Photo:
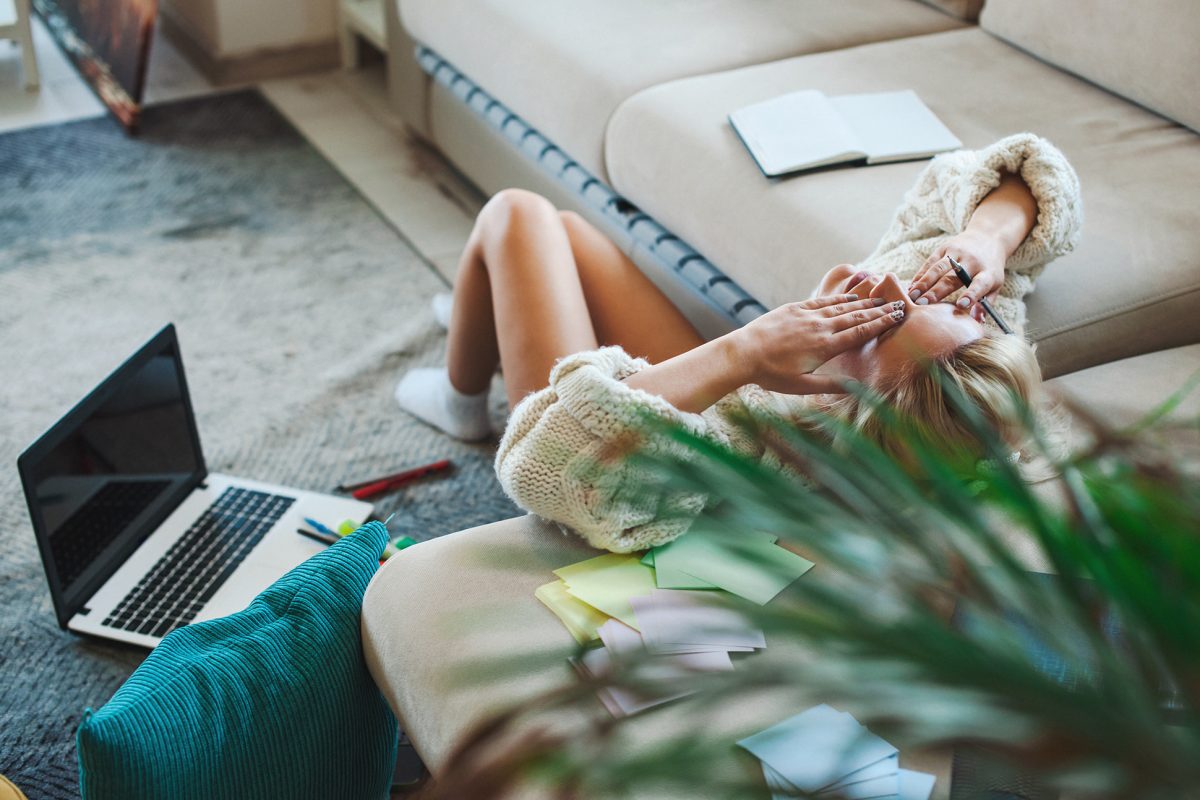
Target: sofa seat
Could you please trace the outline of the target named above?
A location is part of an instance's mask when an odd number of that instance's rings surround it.
[[[864,43],[962,27],[966,23],[914,0],[756,0],[750,4],[739,0],[609,0],[603,3],[556,0],[400,0],[400,17],[409,35],[433,50],[523,118],[592,173],[605,180],[603,135],[610,116],[620,103],[640,90],[670,80]],[[436,141],[440,131],[429,131]]]
[[[811,87],[833,94],[912,88],[971,149],[1027,129],[1045,136],[1062,149],[1080,174],[1086,218],[1080,246],[1045,272],[1030,302],[1029,333],[1039,343],[1044,371],[1051,376],[1153,350],[1200,342],[1200,232],[1195,212],[1200,175],[1200,138],[1193,132],[1029,56],[980,29],[970,28],[810,55],[654,86],[625,101],[612,116],[605,140],[606,167],[614,188],[705,256],[767,307],[806,297],[821,274],[835,264],[862,260],[874,247],[900,201],[926,162],[828,170],[775,181],[764,179],[726,120],[732,110],[790,91]]]
[[[547,522],[528,515],[463,531],[409,547],[386,563],[366,591],[362,621],[363,643],[369,670],[399,718],[400,724],[435,777],[444,773],[455,744],[493,712],[514,707],[579,680],[565,659],[578,651],[574,640],[559,620],[533,596],[536,587],[553,580],[552,569],[601,554]],[[646,750],[666,738],[702,729],[727,738],[731,746],[717,768],[722,779],[751,780],[763,785],[761,797],[769,796],[756,761],[733,746],[734,742],[824,700],[815,696],[801,704],[774,691],[741,694],[736,702],[709,708],[684,701],[639,716],[622,727],[621,748]],[[537,717],[538,722],[558,731],[573,731],[609,716],[597,700]],[[937,774],[934,798],[948,798],[950,758],[944,752],[903,752],[904,767]],[[725,795],[696,786],[680,795],[649,783],[622,798],[698,800]],[[773,659],[792,664],[809,656],[794,643],[772,636],[766,650],[748,657]],[[533,791],[520,797],[551,798],[554,793]],[[800,580],[814,580],[817,570]]]
[[[1188,379],[1200,373],[1200,344],[1160,351],[1104,364],[1064,376],[1048,382],[1049,388],[1072,399],[1111,426],[1120,428],[1132,425],[1140,421],[1175,393],[1183,389]],[[1172,422],[1200,421],[1200,386],[1186,395],[1167,417]],[[1194,423],[1191,427],[1191,440],[1200,441],[1200,431]]]

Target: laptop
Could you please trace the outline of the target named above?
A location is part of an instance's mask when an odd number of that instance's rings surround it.
[[[368,503],[207,472],[173,324],[166,326],[18,457],[18,466],[59,625],[72,631],[154,648],[168,632],[190,623],[220,617],[243,609],[262,590],[324,547],[296,533],[307,516],[334,526],[347,519],[361,525],[373,511]]]

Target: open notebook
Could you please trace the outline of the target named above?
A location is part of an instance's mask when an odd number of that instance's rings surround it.
[[[959,148],[963,145],[928,108],[912,90],[828,97],[818,90],[805,90],[784,95],[743,108],[730,114],[729,120],[764,174],[773,177],[804,170],[844,163],[876,164],[926,158],[938,153]]]

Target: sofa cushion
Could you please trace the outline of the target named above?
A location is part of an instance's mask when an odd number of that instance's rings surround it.
[[[1042,63],[981,30],[973,28],[807,56],[655,86],[626,101],[613,116],[606,139],[607,164],[614,188],[702,253],[768,307],[807,296],[820,275],[838,263],[859,261],[869,254],[925,162],[827,170],[775,181],[765,180],[727,122],[727,114],[743,105],[805,87],[833,94],[913,88],[968,147],[980,147],[1023,129],[1043,135],[1065,152],[1081,179],[1085,219],[1080,246],[1045,270],[1029,303],[1029,335],[1039,343],[1044,371],[1050,376],[1135,354],[1200,341],[1200,316],[1191,311],[1200,297],[1200,227],[1194,224],[1195,187],[1200,185],[1200,137],[1107,92]]]
[[[556,526],[532,516],[524,516],[460,532],[409,547],[389,560],[369,586],[363,604],[362,629],[367,665],[423,760],[435,776],[444,772],[453,747],[475,726],[500,709],[511,708],[578,680],[565,659],[578,651],[575,640],[558,619],[533,596],[537,587],[553,580],[552,570],[599,554],[574,538],[567,538]],[[705,709],[686,702],[661,707],[622,726],[622,746],[649,752],[654,742],[699,728],[727,736],[731,746],[719,769],[732,779],[755,780],[756,763],[739,755],[732,743],[807,707],[769,691],[744,693],[736,703]],[[570,731],[608,716],[599,702],[540,715],[538,721],[557,731]],[[941,754],[904,751],[905,767],[939,775],[934,797],[946,798],[949,785],[949,759]],[[776,635],[756,658],[778,659],[783,665],[809,657],[794,643]],[[666,800],[675,796],[648,782],[626,797]],[[692,800],[728,796],[717,789],[707,792],[697,789],[684,795]],[[550,798],[557,793],[519,795]],[[809,705],[824,701],[816,696]]]
[[[974,22],[978,19],[985,0],[924,0],[930,4],[941,9],[947,13],[969,22]]]
[[[1200,344],[1146,354],[1101,365],[1062,376],[1047,383],[1051,388],[1073,399],[1105,422],[1115,427],[1123,427],[1137,423],[1182,389],[1189,379],[1200,373]],[[1200,419],[1200,387],[1184,396],[1179,404],[1169,412],[1168,419],[1174,423]]]
[[[1200,132],[1200,9],[1195,0],[1159,0],[1136,2],[1117,0],[988,0],[979,22],[986,29],[1054,65],[1064,68]]]
[[[78,733],[81,792],[89,800],[247,798],[383,798],[391,782],[398,736],[395,719],[365,669],[358,625],[363,594],[389,537],[382,524],[372,522],[284,575],[238,614],[185,626],[169,634],[102,708],[86,715]]]
[[[605,127],[614,108],[635,92],[668,80],[862,43],[960,27],[963,23],[913,0],[755,0],[751,4],[740,0],[608,0],[602,3],[558,0],[399,0],[402,22],[412,36],[435,51],[597,176],[605,178],[602,148]]]

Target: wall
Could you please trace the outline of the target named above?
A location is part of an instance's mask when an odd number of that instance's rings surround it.
[[[198,43],[203,45],[214,59],[248,55],[265,50],[278,50],[296,46],[330,42],[336,38],[337,0],[161,0],[160,10]]]
[[[207,0],[218,5],[218,56],[243,55],[266,49],[282,49],[299,45],[333,40],[336,36],[337,5],[335,0]],[[185,0],[192,3],[205,0]]]
[[[159,0],[163,31],[214,83],[221,84],[258,80],[309,70],[329,68],[338,63],[337,32],[337,0]]]

